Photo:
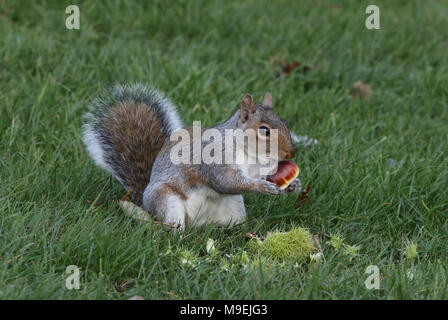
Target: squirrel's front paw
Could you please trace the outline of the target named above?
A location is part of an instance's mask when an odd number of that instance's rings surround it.
[[[260,184],[259,185],[261,193],[269,194],[273,195],[277,195],[281,193],[282,193],[283,190],[275,184],[265,180],[261,180]]]
[[[286,189],[287,192],[300,192],[302,189],[301,179],[297,178],[295,180],[290,183]]]

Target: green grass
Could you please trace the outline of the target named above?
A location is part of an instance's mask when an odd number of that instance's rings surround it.
[[[137,294],[149,299],[448,299],[448,102],[448,1],[374,1],[381,9],[381,30],[366,30],[364,8],[373,1],[200,1],[75,1],[81,9],[81,29],[70,31],[65,28],[65,7],[74,1],[0,1],[0,299],[126,299]],[[198,119],[207,127],[225,119],[235,110],[243,94],[250,91],[258,101],[268,89],[273,93],[275,108],[295,132],[319,139],[322,143],[309,148],[299,148],[296,157],[303,185],[311,185],[310,200],[298,210],[293,210],[297,195],[270,196],[245,196],[248,216],[246,225],[228,230],[211,227],[188,230],[181,236],[152,225],[128,220],[114,202],[125,193],[119,183],[93,165],[81,142],[82,117],[90,100],[114,82],[131,83],[136,81],[154,84],[172,97],[187,125]],[[319,233],[326,261],[315,268],[308,265],[260,263],[250,257],[249,263],[230,263],[226,257],[247,249],[244,234],[250,231],[263,235],[274,228],[287,230],[294,225],[306,227],[314,234]],[[307,65],[319,64],[320,69],[277,76],[278,67],[268,61],[281,56],[288,62],[299,61]],[[81,290],[66,290],[64,271],[69,264],[81,267]],[[347,91],[357,79],[372,86],[373,94],[370,100],[351,99]],[[382,277],[380,290],[367,290],[364,284],[367,265],[378,265]],[[342,235],[345,244],[359,246],[359,254],[351,258],[328,243],[332,234]],[[205,250],[207,239],[214,238],[219,252],[211,257]],[[196,267],[180,262],[185,250],[195,257]],[[417,243],[418,255],[410,260],[406,255],[406,246]],[[127,288],[118,293],[114,285],[129,281]]]

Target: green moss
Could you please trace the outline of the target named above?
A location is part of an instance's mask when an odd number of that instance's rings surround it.
[[[359,255],[360,246],[354,245],[345,245],[343,248],[343,252],[347,257],[348,255],[349,261],[351,261]]]
[[[252,253],[256,253],[270,258],[283,261],[286,260],[293,260],[299,262],[304,262],[308,260],[311,254],[315,249],[312,243],[311,235],[307,229],[297,227],[287,232],[277,232],[271,233],[263,242],[256,239],[250,240],[248,244],[249,249]]]
[[[413,242],[409,242],[406,247],[406,257],[409,259],[413,259],[417,257],[418,252],[418,248],[417,244]]]
[[[344,239],[339,233],[333,234],[330,233],[329,235],[330,239],[329,244],[336,250],[338,250],[345,246]]]

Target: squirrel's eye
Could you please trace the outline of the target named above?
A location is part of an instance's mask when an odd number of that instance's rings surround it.
[[[270,129],[268,127],[264,126],[260,126],[259,129],[260,134],[263,136],[269,137],[270,135]]]

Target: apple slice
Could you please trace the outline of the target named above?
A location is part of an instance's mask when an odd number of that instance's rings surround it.
[[[290,183],[296,179],[299,174],[299,167],[292,161],[279,161],[277,171],[275,174],[267,176],[267,180],[274,183],[282,189],[285,189]]]

